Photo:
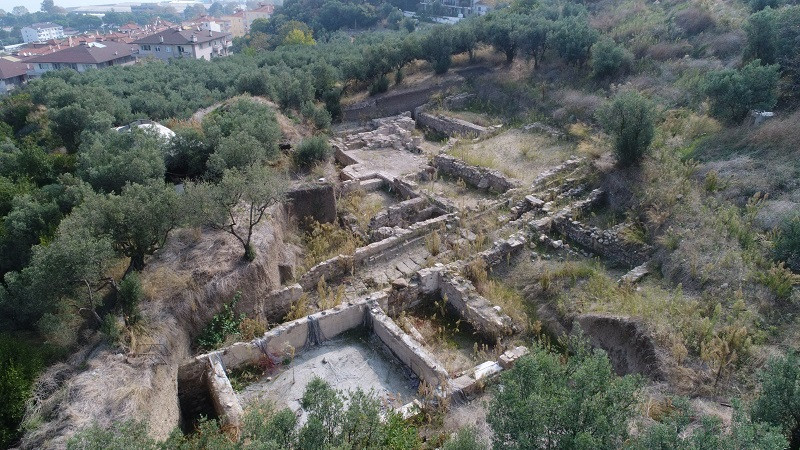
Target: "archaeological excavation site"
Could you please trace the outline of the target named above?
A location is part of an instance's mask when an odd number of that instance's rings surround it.
[[[181,423],[187,432],[200,417],[214,418],[226,427],[240,428],[247,405],[267,401],[301,414],[300,399],[308,382],[317,376],[340,390],[364,389],[376,393],[384,406],[410,419],[436,408],[457,408],[476,400],[500,373],[512,367],[534,338],[545,337],[554,342],[581,327],[592,345],[607,351],[618,374],[640,374],[658,382],[665,377],[661,353],[644,327],[626,318],[603,314],[575,314],[544,305],[527,304],[506,279],[522,266],[579,260],[604,266],[619,274],[619,285],[633,286],[648,274],[649,247],[622,238],[625,221],[597,226],[586,220],[604,208],[605,193],[592,178],[591,162],[559,148],[560,155],[545,155],[544,162],[511,154],[506,171],[470,164],[468,150],[502,144],[509,134],[535,133],[559,146],[558,139],[532,127],[528,131],[479,126],[427,104],[410,113],[368,120],[364,125],[340,128],[330,142],[335,151],[335,176],[290,191],[285,214],[300,228],[311,226],[328,236],[347,235],[341,252],[318,262],[299,252],[297,260],[278,264],[280,286],[238,304],[237,311],[270,324],[267,332],[250,340],[233,343],[183,360],[176,374]],[[463,95],[444,98],[443,103],[454,109],[469,99]],[[426,141],[424,132],[445,136],[442,141]]]

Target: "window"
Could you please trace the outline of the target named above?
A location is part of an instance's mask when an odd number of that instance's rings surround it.
[[[46,65],[41,63],[38,64],[40,70],[46,70]]]
[[[160,52],[161,51],[161,47],[160,46],[156,46],[155,49],[156,52]]]
[[[185,50],[183,46],[179,46],[177,47],[178,53],[184,53],[185,51]]]
[[[171,48],[172,47],[168,46],[166,48],[165,46],[165,50],[167,53],[171,53]]]
[[[144,51],[149,51],[151,50],[151,46],[149,45],[141,45],[141,50]]]

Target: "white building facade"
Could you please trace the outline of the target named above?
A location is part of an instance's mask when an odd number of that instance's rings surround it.
[[[21,33],[24,43],[38,42],[42,42],[53,39],[60,39],[65,37],[63,27],[59,25],[51,23],[38,23],[22,28]]]

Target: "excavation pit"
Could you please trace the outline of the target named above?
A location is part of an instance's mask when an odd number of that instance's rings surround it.
[[[442,364],[450,376],[457,375],[494,356],[494,343],[486,340],[466,321],[462,319],[452,306],[443,302],[441,298],[436,298],[424,303],[418,307],[410,310],[396,319],[404,330],[423,344]]]
[[[258,380],[240,390],[237,395],[242,405],[247,405],[254,402],[271,401],[279,408],[287,407],[297,413],[300,409],[300,400],[309,382],[315,377],[319,377],[342,391],[354,391],[359,388],[367,392],[372,391],[381,401],[386,408],[399,408],[416,398],[419,381],[407,366],[403,365],[375,335],[362,328],[348,332],[299,354],[288,364],[280,366],[265,374]]]

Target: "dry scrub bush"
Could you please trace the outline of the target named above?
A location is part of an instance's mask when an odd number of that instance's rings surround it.
[[[313,222],[306,233],[303,236],[303,242],[305,251],[303,265],[301,273],[307,271],[315,265],[327,260],[338,255],[350,255],[354,254],[356,249],[362,244],[361,240],[348,231],[343,229],[332,223],[325,223]]]
[[[191,277],[191,273],[185,272],[178,272],[166,266],[159,266],[155,270],[143,272],[141,276],[142,289],[145,299],[150,300],[167,299],[181,291],[194,288],[194,284]]]
[[[500,307],[502,313],[508,315],[521,331],[524,332],[531,328],[530,320],[525,311],[525,306],[523,297],[518,291],[509,285],[495,278],[491,278],[480,284],[478,290],[480,294],[489,300],[492,304]]]
[[[705,10],[695,7],[689,7],[677,13],[674,18],[675,24],[684,31],[687,35],[692,36],[714,28],[716,24],[713,17]]]
[[[674,43],[660,42],[650,46],[647,50],[647,56],[657,61],[668,61],[666,60],[681,58],[692,52],[692,46],[687,43]]]
[[[588,94],[581,91],[569,89],[556,92],[555,97],[561,106],[552,113],[552,117],[556,120],[562,122],[569,122],[577,120],[587,122],[593,120],[595,114],[604,103],[604,99],[594,94]]]
[[[746,44],[746,36],[742,33],[738,31],[733,31],[715,36],[708,41],[708,51],[715,56],[722,59],[732,57],[738,55],[741,50]]]
[[[440,232],[437,230],[425,236],[425,248],[431,255],[436,256],[441,252],[441,246],[442,244]]]
[[[343,211],[350,213],[356,218],[360,229],[366,230],[372,218],[383,209],[383,203],[376,197],[370,196],[364,191],[359,189],[350,192],[341,197],[337,203],[338,208]]]
[[[324,277],[321,277],[317,285],[318,307],[323,310],[332,308],[341,304],[345,296],[345,289],[344,285],[340,285],[335,289],[327,285]]]
[[[239,325],[239,332],[242,340],[248,341],[262,336],[266,333],[268,325],[266,321],[260,318],[244,318]]]
[[[474,259],[464,267],[463,272],[465,277],[472,282],[473,285],[480,290],[480,286],[481,286],[488,281],[488,268],[487,264],[483,258],[479,256]]]
[[[286,316],[284,317],[284,321],[290,321],[299,319],[307,316],[313,311],[309,304],[309,298],[307,293],[303,293],[299,299],[291,305],[290,309]]]
[[[785,151],[789,155],[794,154],[796,158],[800,158],[800,121],[800,111],[797,111],[787,117],[773,119],[765,123],[758,128],[747,137],[746,142],[749,146],[759,150],[768,149]]]

